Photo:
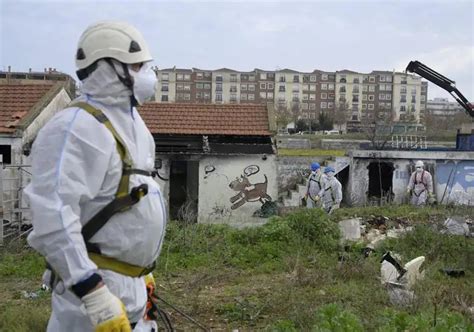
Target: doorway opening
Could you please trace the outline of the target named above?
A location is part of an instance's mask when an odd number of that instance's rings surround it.
[[[393,176],[394,168],[393,163],[386,162],[374,161],[369,164],[368,168],[369,174],[369,183],[367,195],[368,197],[368,201],[370,205],[383,205],[388,204],[392,202],[394,196],[393,191]]]
[[[199,161],[190,161],[174,160],[176,161],[171,161],[170,168],[169,210],[171,219],[178,220],[188,223],[193,223],[197,222],[198,212],[198,195],[199,173]]]

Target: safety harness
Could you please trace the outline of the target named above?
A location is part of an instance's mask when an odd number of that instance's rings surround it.
[[[322,186],[321,187],[321,182],[317,180],[313,177],[313,175],[312,174],[309,180],[307,190],[309,194],[310,184],[311,180],[312,181],[317,183],[320,190],[321,190]],[[314,201],[315,202],[316,202],[312,197],[311,195],[308,195],[310,199]],[[319,173],[318,176],[319,174],[318,178],[319,180],[321,179],[321,175]]]
[[[110,131],[116,142],[116,146],[122,162],[122,172],[115,198],[101,210],[94,215],[82,228],[82,233],[89,257],[100,269],[110,270],[120,274],[135,277],[139,277],[147,274],[153,271],[155,267],[155,263],[145,267],[138,266],[118,260],[114,258],[103,255],[98,245],[90,242],[90,240],[108,221],[114,215],[128,210],[134,205],[140,201],[148,192],[148,184],[142,184],[129,190],[130,174],[138,174],[148,176],[155,176],[155,172],[152,172],[133,168],[130,155],[123,141],[114,128],[112,124],[102,111],[84,102],[77,102],[68,106],[81,108],[90,114]],[[51,270],[55,274],[50,265],[47,263],[47,268]],[[58,277],[53,275],[51,283],[54,284],[54,279]]]
[[[418,197],[424,192],[426,191],[426,184],[423,180],[424,178],[425,170],[422,171],[422,172],[420,181],[417,180],[417,174],[415,173],[414,183],[413,186],[412,191],[413,189],[413,194]],[[423,189],[418,195],[414,190],[415,186],[419,184],[423,184]]]

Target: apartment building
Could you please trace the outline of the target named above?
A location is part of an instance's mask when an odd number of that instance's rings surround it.
[[[170,69],[156,70],[159,79],[156,101],[161,102],[226,103],[244,103],[257,104],[273,102],[276,108],[285,108],[304,119],[317,119],[321,112],[344,117],[349,126],[357,126],[367,121],[391,119],[397,121],[421,121],[426,108],[428,83],[422,82],[420,77],[403,73],[388,71],[373,71],[369,73],[361,73],[349,70],[330,72],[315,70],[311,72],[301,72],[290,69],[268,71],[260,69],[244,72],[223,68],[217,70],[187,69]]]
[[[428,113],[434,116],[445,117],[449,117],[453,116],[457,114],[464,113],[465,111],[458,103],[454,101],[450,101],[446,98],[435,98],[432,100],[427,101],[426,109]]]
[[[420,121],[421,98],[421,77],[416,76],[403,73],[395,72],[393,75],[393,99],[394,121],[409,122],[413,121],[418,122]]]

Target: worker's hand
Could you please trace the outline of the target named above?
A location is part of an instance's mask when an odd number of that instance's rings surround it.
[[[320,196],[318,195],[317,194],[314,198],[314,201],[317,202],[320,200]]]
[[[114,295],[110,292],[106,285],[104,285],[81,298],[85,306],[86,312],[95,328],[95,332],[107,332],[111,331],[122,332],[131,332],[131,326],[126,313],[125,307],[121,301]]]
[[[146,286],[147,294],[147,301],[145,313],[145,317],[144,315],[145,320],[149,320],[153,321],[157,319],[159,314],[157,304],[158,299],[157,298],[155,294],[156,284],[152,273],[150,273],[144,277]]]
[[[407,192],[408,195],[411,195],[412,191],[409,187],[406,192]]]

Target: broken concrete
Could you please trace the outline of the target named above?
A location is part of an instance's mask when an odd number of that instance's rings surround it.
[[[349,241],[356,241],[360,240],[361,236],[360,224],[361,220],[360,218],[355,218],[351,219],[343,220],[339,222],[339,226],[341,233],[342,240]]]
[[[444,229],[440,232],[453,235],[460,235],[469,236],[470,234],[469,226],[466,221],[461,217],[449,217],[451,218],[447,218],[443,224]]]

